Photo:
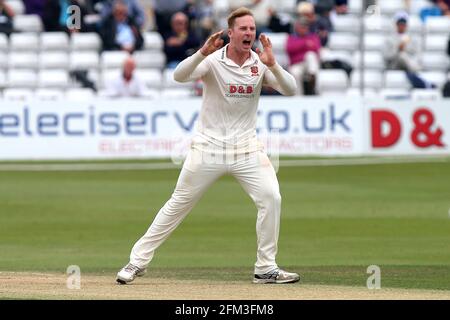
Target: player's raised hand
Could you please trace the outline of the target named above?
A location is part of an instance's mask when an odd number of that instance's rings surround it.
[[[262,51],[258,48],[256,48],[256,53],[258,54],[261,61],[262,62],[269,67],[272,67],[276,62],[275,57],[272,51],[272,44],[270,40],[265,34],[261,33],[259,37],[259,40],[263,47],[263,51]]]
[[[204,44],[200,50],[201,53],[205,56],[206,56],[214,52],[222,47],[224,42],[221,38],[221,36],[223,32],[223,30],[221,30],[211,35]]]

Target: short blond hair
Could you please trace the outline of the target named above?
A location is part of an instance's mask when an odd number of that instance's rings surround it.
[[[229,29],[232,29],[234,25],[236,19],[240,17],[246,16],[248,15],[253,17],[253,13],[247,8],[243,7],[241,7],[235,10],[230,13],[227,19]]]

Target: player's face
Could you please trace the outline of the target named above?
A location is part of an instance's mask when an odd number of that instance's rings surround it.
[[[252,47],[256,37],[256,27],[254,19],[252,16],[247,15],[242,17],[236,18],[233,28],[229,29],[228,34],[230,40],[230,44],[239,51],[245,52],[249,52]]]

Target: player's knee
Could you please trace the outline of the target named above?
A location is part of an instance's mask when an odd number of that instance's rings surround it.
[[[262,196],[263,201],[263,205],[267,207],[280,206],[282,200],[280,192],[277,190],[267,190]]]

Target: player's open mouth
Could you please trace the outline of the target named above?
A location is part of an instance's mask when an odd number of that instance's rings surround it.
[[[249,40],[244,40],[243,43],[244,45],[249,46],[251,45],[251,41]]]

